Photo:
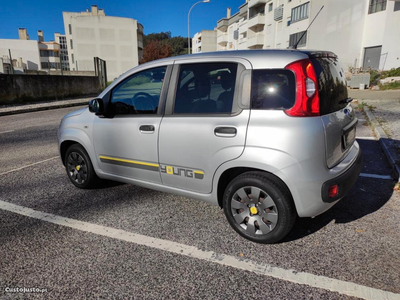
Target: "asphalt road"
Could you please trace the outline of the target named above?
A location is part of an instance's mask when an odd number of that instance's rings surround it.
[[[375,299],[381,290],[394,299],[400,298],[400,200],[399,193],[393,191],[394,181],[386,178],[391,172],[383,152],[360,114],[357,136],[364,153],[363,174],[347,197],[327,212],[313,219],[298,219],[294,229],[282,243],[271,245],[259,245],[241,238],[229,226],[221,210],[217,207],[194,200],[124,184],[109,184],[94,190],[79,190],[70,183],[58,155],[56,135],[59,122],[63,115],[79,108],[68,108],[55,110],[0,117],[0,299],[32,297],[63,299],[100,298],[122,298],[149,299],[167,298],[204,299],[349,299],[351,294],[345,284],[354,284],[359,290],[373,288],[378,294],[367,294],[366,298]],[[12,288],[44,288],[44,293],[12,293]],[[323,280],[336,282],[333,288],[319,288]],[[14,204],[17,212],[7,210],[4,203]],[[185,249],[199,249],[186,256]],[[290,275],[275,276],[290,269]],[[201,259],[210,254],[210,259]]]

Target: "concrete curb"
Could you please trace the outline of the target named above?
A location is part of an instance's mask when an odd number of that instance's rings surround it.
[[[0,108],[0,116],[19,114],[31,112],[42,111],[46,110],[62,108],[86,105],[90,102],[86,100],[86,101],[70,103],[57,104],[53,104],[40,106],[26,108],[22,107],[17,109],[11,110],[6,110],[2,111]]]
[[[392,166],[395,178],[396,179],[399,184],[400,182],[400,168],[396,163],[393,157],[390,153],[389,148],[390,146],[384,141],[389,139],[377,120],[371,111],[365,105],[364,110],[368,119],[372,126],[372,128],[378,139],[391,166]]]

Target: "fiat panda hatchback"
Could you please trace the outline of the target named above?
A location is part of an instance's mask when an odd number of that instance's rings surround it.
[[[361,149],[355,140],[357,120],[347,93],[344,73],[335,54],[323,51],[277,50],[246,50],[208,53],[167,58],[138,66],[123,74],[85,108],[69,114],[62,119],[58,134],[60,155],[69,179],[78,188],[90,188],[101,183],[100,179],[119,181],[204,201],[221,206],[232,229],[245,238],[258,243],[274,243],[286,236],[293,226],[297,217],[313,217],[324,212],[345,196],[357,179],[362,166]]]

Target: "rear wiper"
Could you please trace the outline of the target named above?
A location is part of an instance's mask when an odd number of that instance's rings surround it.
[[[353,100],[353,98],[349,97],[345,99],[339,101],[339,104],[342,104],[347,103],[345,104],[352,102]]]

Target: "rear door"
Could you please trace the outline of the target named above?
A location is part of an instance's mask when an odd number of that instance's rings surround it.
[[[218,167],[225,162],[239,157],[244,149],[247,126],[249,118],[249,109],[244,109],[239,102],[242,97],[242,82],[247,69],[251,69],[250,63],[245,60],[225,59],[209,59],[205,63],[203,59],[193,59],[175,62],[167,99],[165,115],[161,123],[159,137],[159,161],[162,181],[164,185],[202,193],[210,193],[212,189],[213,176]]]
[[[344,72],[339,63],[337,57],[333,56],[329,57],[311,57],[312,62],[318,79],[318,84],[320,104],[320,110],[321,116],[325,130],[326,158],[328,168],[331,168],[338,164],[347,154],[355,140],[357,119],[354,111],[347,100],[348,96]]]

